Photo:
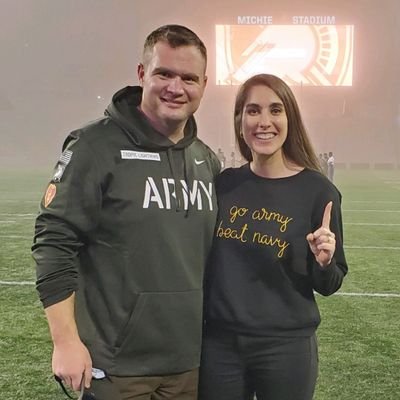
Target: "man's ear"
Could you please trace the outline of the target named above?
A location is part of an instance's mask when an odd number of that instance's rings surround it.
[[[206,75],[204,78],[204,89],[206,86],[208,81],[208,77]]]
[[[139,63],[137,67],[137,74],[139,82],[141,86],[143,85],[144,75],[145,74],[144,69],[144,65],[141,63]]]

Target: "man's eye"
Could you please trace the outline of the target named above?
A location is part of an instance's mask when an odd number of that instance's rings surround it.
[[[184,82],[189,83],[194,83],[198,81],[193,77],[185,77],[183,78]]]

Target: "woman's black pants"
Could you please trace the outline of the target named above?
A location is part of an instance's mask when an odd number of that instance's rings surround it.
[[[316,336],[304,337],[266,337],[243,335],[224,330],[206,328],[204,335],[200,373],[199,400],[252,400],[255,394],[258,400],[312,400],[318,372],[318,354]]]

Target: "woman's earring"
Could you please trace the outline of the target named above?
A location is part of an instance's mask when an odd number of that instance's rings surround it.
[[[242,130],[240,130],[239,135],[242,139],[243,138],[243,134]]]

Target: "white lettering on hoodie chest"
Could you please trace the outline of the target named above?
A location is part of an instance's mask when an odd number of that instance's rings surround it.
[[[145,185],[145,191],[144,195],[143,208],[149,208],[150,204],[154,204],[161,209],[171,209],[171,204],[174,204],[177,197],[177,190],[182,194],[183,202],[183,209],[187,210],[189,206],[189,203],[198,210],[207,209],[211,211],[213,210],[212,196],[212,183],[205,184],[202,180],[194,180],[193,182],[192,189],[188,188],[187,183],[183,180],[176,181],[171,178],[162,178],[158,181],[151,177],[147,177]]]
[[[146,160],[157,161],[161,161],[160,154],[156,153],[148,152],[143,152],[127,150],[120,150],[121,154],[121,159],[133,159]]]

